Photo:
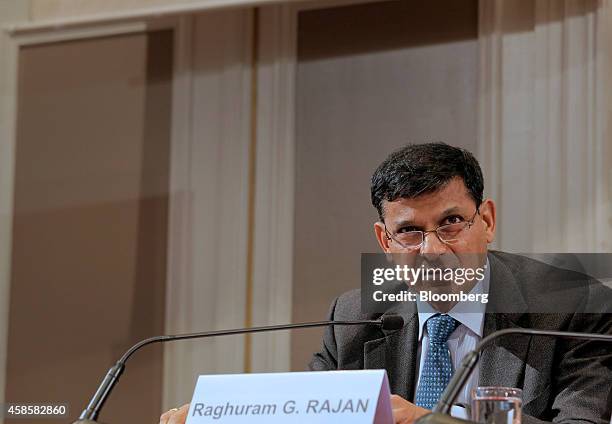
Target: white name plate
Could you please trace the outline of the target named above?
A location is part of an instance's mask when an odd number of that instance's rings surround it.
[[[306,372],[251,374],[215,375],[199,376],[185,424],[216,423],[264,423],[268,424],[315,423],[393,424],[388,379],[385,370],[362,370],[356,371]]]

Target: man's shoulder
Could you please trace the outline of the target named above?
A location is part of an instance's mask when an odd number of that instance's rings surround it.
[[[488,252],[489,256],[502,263],[512,271],[519,272],[526,272],[535,269],[544,271],[549,270],[553,265],[544,262],[528,256],[495,250],[489,250]]]
[[[361,289],[353,289],[339,295],[336,299],[333,306],[334,309],[333,314],[335,320],[348,320],[369,319],[372,317],[361,312]]]
[[[547,312],[564,313],[587,312],[594,313],[609,312],[609,307],[604,304],[612,298],[612,290],[590,275],[576,256],[571,254],[544,254],[521,255],[498,251],[489,251],[489,260],[491,267],[491,281],[492,299],[501,300],[502,305],[517,304],[519,300],[524,303],[527,311],[532,312]],[[500,311],[504,311],[506,306],[502,306]]]
[[[537,284],[539,282],[545,283],[551,279],[589,280],[593,279],[584,272],[584,268],[581,268],[575,264],[568,264],[568,259],[571,255],[552,254],[548,255],[530,255],[516,254],[499,251],[489,251],[489,257],[492,268],[492,272],[498,277],[504,273],[508,276],[511,275],[518,279],[523,283],[528,282]],[[541,276],[546,276],[547,278],[543,280]]]

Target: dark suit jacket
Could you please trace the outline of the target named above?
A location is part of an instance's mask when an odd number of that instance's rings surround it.
[[[517,387],[523,389],[523,419],[524,423],[554,422],[558,423],[575,422],[609,424],[612,402],[612,344],[608,343],[515,335],[499,339],[483,351],[480,364],[479,385]],[[489,252],[490,276],[490,292],[484,324],[484,337],[500,329],[517,327],[612,334],[612,314],[580,313],[594,310],[588,304],[600,301],[605,311],[610,311],[610,290],[600,285],[581,284],[581,288],[568,293],[561,292],[556,295],[541,289],[552,279],[558,278],[558,269],[525,257],[498,252]],[[404,317],[405,325],[401,330],[387,331],[372,327],[341,326],[328,328],[325,333],[321,351],[315,354],[309,366],[310,370],[365,369],[387,369],[392,392],[413,401],[416,378],[416,359],[418,343],[418,318],[414,304],[406,303],[397,309],[385,313],[399,313]],[[355,290],[342,295],[333,302],[330,314],[332,320],[376,319],[382,315],[365,315],[361,313],[360,290]],[[547,302],[552,312],[557,304],[564,313],[533,313],[547,309],[541,307],[541,302]],[[513,306],[512,311],[505,313],[488,313],[503,304]]]

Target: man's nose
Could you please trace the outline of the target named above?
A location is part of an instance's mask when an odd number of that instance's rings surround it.
[[[420,251],[421,255],[432,255],[437,256],[446,253],[448,249],[448,246],[440,240],[436,232],[429,232],[424,234],[424,239]]]

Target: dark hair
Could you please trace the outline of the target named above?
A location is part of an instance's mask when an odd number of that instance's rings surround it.
[[[424,194],[434,192],[444,187],[451,179],[458,177],[462,179],[477,207],[483,202],[483,178],[481,169],[477,161],[469,151],[439,142],[434,143],[410,144],[390,154],[379,166],[374,173],[371,180],[371,199],[378,212],[380,220],[384,221],[383,201],[393,201],[399,198],[414,198]]]

